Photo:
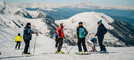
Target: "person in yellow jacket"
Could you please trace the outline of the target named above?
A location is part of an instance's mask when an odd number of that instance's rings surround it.
[[[17,45],[19,50],[20,48],[20,47],[22,40],[19,32],[15,39],[16,44],[15,49],[17,49]]]

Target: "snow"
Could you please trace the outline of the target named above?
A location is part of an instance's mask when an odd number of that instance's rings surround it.
[[[5,4],[5,3],[0,1],[0,7],[5,7],[7,8],[3,11],[4,13],[5,14],[0,14],[0,53],[1,51],[2,55],[0,55],[0,60],[132,60],[134,59],[133,54],[134,56],[134,47],[106,47],[108,52],[110,52],[110,54],[100,54],[82,55],[76,55],[72,53],[77,52],[78,52],[78,50],[77,46],[70,46],[66,44],[68,43],[63,43],[62,51],[66,53],[67,53],[66,46],[70,53],[71,54],[54,54],[57,49],[56,47],[55,49],[55,40],[50,38],[50,37],[46,35],[49,35],[49,32],[47,24],[45,23],[43,19],[39,18],[38,19],[36,18],[40,12],[41,13],[45,16],[44,17],[48,14],[43,13],[39,11],[28,11],[24,9],[21,7],[19,8],[12,5]],[[92,12],[84,12],[86,13],[81,13],[74,16],[66,20],[55,21],[57,22],[55,23],[59,23],[63,22],[65,27],[65,35],[69,34],[69,38],[70,36],[73,40],[74,38],[74,36],[71,36],[76,34],[75,31],[77,30],[75,30],[78,25],[79,20],[80,21],[84,22],[84,27],[85,25],[88,30],[88,31],[92,31],[94,33],[88,32],[92,34],[89,36],[94,36],[97,27],[96,22],[100,20],[100,19],[103,20],[104,25],[109,29],[115,29],[107,23],[109,23],[115,22],[114,21],[114,20],[108,16],[102,13]],[[22,41],[20,50],[15,50],[15,44],[16,46],[15,38],[19,32],[20,34],[21,32],[21,37],[23,37],[23,29],[28,21],[29,22],[32,24],[32,29],[37,30],[42,33],[41,35],[39,32],[39,36],[37,36],[36,45],[35,54],[34,56],[25,56],[21,54],[23,52],[24,48],[25,45],[23,39]],[[18,11],[20,11],[25,14],[27,13],[31,15],[31,16],[36,19],[29,19],[24,17],[20,15],[13,15]],[[36,36],[36,35],[33,34],[32,36],[33,36],[31,41],[30,44],[30,48],[29,50],[32,54],[33,52],[34,47]],[[109,33],[107,33],[105,40],[107,40],[110,38],[116,41],[119,41]],[[99,52],[99,48],[97,45],[97,49]],[[22,28],[20,28],[16,25],[18,25]],[[90,49],[87,45],[88,50]],[[71,51],[70,49],[72,48],[72,50]],[[74,40],[77,41],[77,40],[78,39]]]
[[[73,46],[73,48],[70,52],[70,54],[55,54],[54,53],[56,50],[55,46],[54,48],[55,42],[55,40],[54,39],[50,39],[49,37],[44,36],[40,34],[39,33],[39,37],[38,35],[36,42],[37,40],[36,44],[37,43],[36,47],[35,54],[34,56],[26,56],[26,57],[23,55],[21,55],[22,50],[23,52],[24,46],[24,42],[22,42],[21,50],[14,50],[14,48],[15,44],[14,39],[3,39],[1,41],[2,44],[0,44],[1,48],[0,46],[1,50],[0,50],[2,54],[1,56],[0,54],[0,59],[3,60],[132,60],[134,59],[133,54],[134,56],[134,47],[106,47],[109,52],[109,54],[99,54],[83,55],[74,55],[73,52],[78,52],[78,50],[77,46]],[[33,35],[33,37],[31,41],[30,50],[32,54],[33,51],[34,43],[35,39],[35,35]],[[66,53],[67,53],[65,46],[66,46],[69,51],[72,46],[69,46],[64,43],[62,48],[62,52],[63,51]],[[8,33],[3,33],[3,34],[7,34],[9,35],[5,35],[9,38],[10,35],[13,38],[15,35],[17,34],[13,34],[14,36],[13,36],[9,34],[10,33],[12,34],[12,32],[8,32]],[[12,29],[8,30],[5,32],[9,31],[12,31]],[[97,47],[97,50],[99,50],[99,47]],[[8,41],[5,41],[6,40]]]
[[[20,53],[23,52],[24,46],[25,46],[24,43],[23,39],[22,42],[21,48],[22,49],[18,50],[13,49],[15,48],[15,44],[16,44],[14,41],[15,37],[19,31],[20,32],[22,33],[22,31],[18,29],[14,28],[12,28],[4,26],[0,26],[0,53],[1,51],[2,55],[0,55],[0,60],[132,60],[134,59],[133,54],[134,56],[134,47],[106,47],[109,52],[109,54],[99,54],[83,55],[75,55],[72,53],[77,52],[78,52],[78,50],[77,46],[73,46],[73,49],[72,46],[65,45],[67,44],[65,43],[63,44],[62,51],[65,51],[63,52],[67,53],[66,48],[65,48],[66,46],[69,51],[72,47],[72,51],[71,49],[70,54],[54,54],[56,50],[55,45],[55,40],[43,35],[39,34],[39,36],[37,36],[35,54],[34,56],[26,56],[26,57]],[[33,37],[31,41],[30,48],[30,52],[33,53],[33,51],[34,43],[36,35],[33,35]],[[97,47],[98,52],[99,51],[99,47]],[[89,47],[88,51],[90,49]]]

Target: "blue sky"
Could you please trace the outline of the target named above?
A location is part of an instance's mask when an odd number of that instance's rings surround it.
[[[116,5],[129,6],[134,6],[134,0],[4,0],[5,2],[10,3],[29,3],[38,2],[36,3],[41,2],[57,3],[68,4],[72,3],[76,3],[81,2],[90,1],[92,5],[93,4],[107,5]]]

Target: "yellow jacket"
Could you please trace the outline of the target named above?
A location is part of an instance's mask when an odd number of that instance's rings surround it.
[[[16,36],[15,41],[19,41],[22,42],[21,36]]]

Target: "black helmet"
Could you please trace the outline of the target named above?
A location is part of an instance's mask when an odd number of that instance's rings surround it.
[[[84,24],[81,22],[77,23],[80,24]]]
[[[18,33],[18,36],[20,36],[20,33]]]
[[[28,21],[27,25],[31,25],[30,21],[29,23]]]

